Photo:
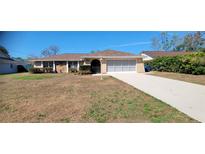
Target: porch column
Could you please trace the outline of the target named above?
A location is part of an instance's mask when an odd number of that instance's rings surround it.
[[[53,70],[55,73],[55,61],[53,61]]]
[[[101,68],[101,72],[102,74],[106,74],[107,72],[107,65],[106,67],[107,63],[106,65],[106,60],[102,58],[100,60],[101,67],[99,68]]]
[[[100,58],[100,67],[101,79],[102,81],[103,77],[101,76],[103,75],[102,71],[103,73],[102,66],[102,62],[103,60],[104,59]]]
[[[78,72],[79,70],[80,65],[79,64],[80,62],[78,60],[77,64],[77,68]]]
[[[41,68],[43,68],[43,61],[41,61]]]
[[[68,61],[66,61],[66,71],[68,74],[69,69],[68,71]]]

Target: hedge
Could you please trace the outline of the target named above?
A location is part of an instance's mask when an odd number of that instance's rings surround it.
[[[170,57],[159,57],[153,60],[144,63],[147,65],[151,67],[154,71],[173,72],[183,73],[190,74],[200,75],[201,74],[205,74],[205,53],[203,52],[198,52],[187,55],[183,55]]]
[[[80,65],[79,70],[79,74],[83,75],[87,74],[91,74],[91,66],[89,65]]]
[[[30,67],[29,72],[34,74],[39,73],[53,73],[53,68],[47,67],[43,68],[31,68]]]

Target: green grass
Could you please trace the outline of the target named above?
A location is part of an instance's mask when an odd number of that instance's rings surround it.
[[[0,75],[0,77],[5,77],[9,78],[8,77],[19,80],[40,80],[50,78],[52,78],[60,75],[56,74],[37,74],[23,73],[16,73],[14,74],[4,74]]]
[[[60,119],[60,122],[65,123],[70,123],[70,118],[64,118]]]
[[[13,76],[14,79],[21,80],[40,80],[54,77],[53,75],[49,75],[37,74],[33,75],[35,74],[31,75],[27,75],[21,76]]]
[[[92,102],[90,103],[92,104],[88,110],[85,116],[85,118],[92,120],[90,121],[101,122],[110,122],[115,121],[118,119],[124,120],[122,121],[126,122],[132,121],[130,122],[132,122],[138,119],[143,121],[159,123],[164,122],[188,122],[192,121],[194,122],[195,121],[184,114],[178,111],[174,108],[168,105],[163,102],[152,97],[142,92],[136,94],[135,91],[130,91],[116,90],[111,93],[104,96],[103,96],[99,93],[91,93]]]
[[[8,104],[0,104],[0,113],[3,112],[13,112],[17,111],[14,107]]]
[[[37,119],[40,120],[44,120],[42,119],[46,118],[47,114],[46,116],[46,113],[37,113]]]

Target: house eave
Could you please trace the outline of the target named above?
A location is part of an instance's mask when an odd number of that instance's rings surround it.
[[[28,61],[34,62],[47,61],[81,61],[84,59],[33,59]]]
[[[88,58],[95,58],[99,59],[97,58],[101,59],[99,58],[108,59],[113,59],[111,58],[116,59],[114,58],[121,59],[129,59],[142,58],[142,56],[83,56],[81,57],[85,59]]]

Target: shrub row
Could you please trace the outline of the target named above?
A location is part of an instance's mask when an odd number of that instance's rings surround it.
[[[43,68],[31,68],[30,67],[29,72],[34,74],[39,73],[53,73],[53,68],[47,67]]]
[[[83,75],[87,74],[91,74],[91,66],[89,65],[80,65],[79,70],[79,74]]]
[[[87,74],[91,74],[91,66],[87,65],[89,66],[85,65],[81,65],[79,68],[79,71],[76,70],[78,69],[73,68],[69,69],[69,72],[72,73],[77,73],[82,75]],[[53,73],[53,68],[47,67],[43,68],[31,68],[30,67],[29,72],[34,74],[37,73]]]
[[[70,68],[69,71],[71,73],[77,73],[77,69],[75,68]]]
[[[187,55],[183,55],[171,57],[159,57],[153,60],[144,63],[147,65],[151,67],[153,69],[151,70],[157,71],[176,72],[190,74],[200,75],[201,74],[205,74],[205,53],[203,52],[198,52]]]

